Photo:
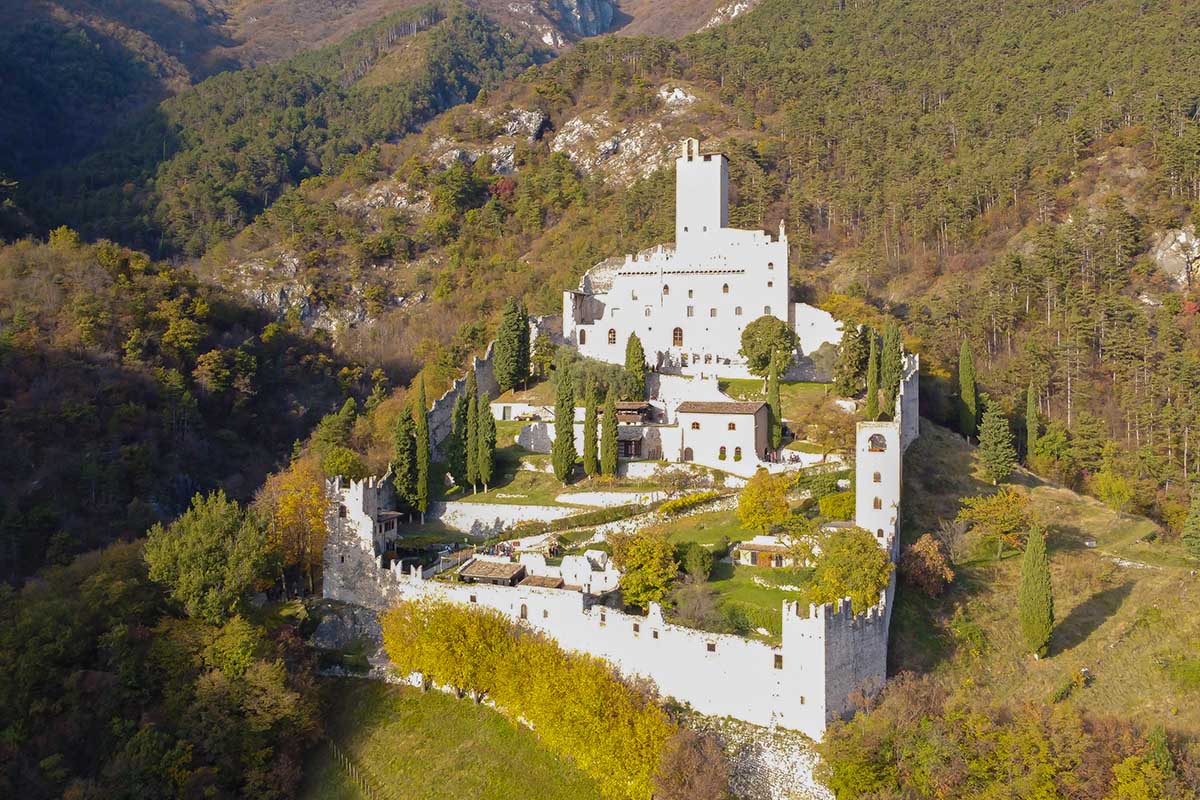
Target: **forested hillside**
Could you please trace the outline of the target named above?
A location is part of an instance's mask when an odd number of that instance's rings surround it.
[[[349,392],[360,389],[361,370],[346,369],[318,343],[213,286],[202,284],[192,275],[107,242],[84,246],[65,228],[52,235],[49,244],[23,242],[0,248],[0,435],[8,453],[0,462],[0,563],[5,581],[20,578],[47,564],[66,564],[76,555],[116,539],[140,537],[151,522],[174,518],[197,491],[221,487],[235,497],[250,498],[266,475],[285,461],[293,443]]]

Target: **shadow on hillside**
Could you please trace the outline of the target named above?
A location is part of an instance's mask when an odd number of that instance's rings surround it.
[[[1067,652],[1084,641],[1119,609],[1133,589],[1133,581],[1128,581],[1122,584],[1099,591],[1077,606],[1055,628],[1051,642],[1050,651],[1053,656]]]

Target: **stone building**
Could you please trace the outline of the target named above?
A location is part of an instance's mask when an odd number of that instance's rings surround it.
[[[623,363],[628,337],[635,332],[641,340],[651,367],[662,372],[748,377],[744,358],[739,353],[742,332],[748,324],[763,316],[772,316],[790,325],[800,337],[800,357],[810,355],[823,345],[835,346],[840,338],[840,324],[824,311],[790,301],[787,240],[782,225],[776,238],[765,232],[728,227],[728,162],[724,154],[702,153],[697,139],[686,139],[676,162],[676,237],[673,245],[662,245],[640,253],[607,260],[585,274],[577,290],[563,293],[563,337],[588,356],[613,363]]]

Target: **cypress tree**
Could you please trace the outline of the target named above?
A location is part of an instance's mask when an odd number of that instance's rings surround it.
[[[565,485],[573,473],[576,456],[574,441],[574,398],[569,376],[560,372],[555,409],[555,438],[552,449],[552,461],[554,473],[558,480]]]
[[[494,474],[496,439],[496,428],[495,421],[490,408],[490,396],[485,391],[478,403],[478,445],[477,464],[479,475],[479,481],[483,484],[485,493]]]
[[[421,521],[423,525],[429,502],[430,458],[430,442],[424,381],[423,376],[420,380],[412,409],[415,432],[416,458],[416,477],[415,506],[421,516]]]
[[[1039,418],[1037,397],[1032,380],[1027,390],[1027,400],[1025,416],[1026,428],[1026,447],[1025,461],[1028,466],[1036,452],[1036,448],[1039,436]]]
[[[769,369],[767,385],[767,397],[769,420],[769,442],[772,450],[778,449],[782,440],[782,427],[778,359],[772,358]]]
[[[880,379],[879,358],[877,350],[877,338],[873,329],[868,329],[869,343],[869,352],[866,383],[866,415],[868,420],[876,420],[879,416],[879,393]]]
[[[452,417],[452,429],[444,447],[447,467],[456,485],[465,488],[467,482],[466,457],[467,423],[468,404],[465,393],[460,393],[455,401]]]
[[[525,388],[528,388],[528,383],[531,372],[531,343],[529,321],[529,316],[523,301],[518,304],[518,322],[519,326],[517,356],[517,378]]]
[[[1030,533],[1022,563],[1021,580],[1018,596],[1018,611],[1022,635],[1026,648],[1040,658],[1046,654],[1054,624],[1053,600],[1049,564],[1044,533],[1038,528],[1034,528]]]
[[[464,440],[465,464],[465,472],[466,480],[474,493],[478,480],[478,433],[477,394],[477,379],[473,369],[468,375],[466,384],[464,388],[464,396],[466,400],[466,432]]]
[[[632,334],[628,337],[625,358],[625,372],[630,375],[631,381],[630,391],[632,395],[628,400],[644,400],[646,392],[646,360],[643,346],[637,334]]]
[[[597,451],[597,406],[595,392],[590,383],[585,391],[585,409],[583,454],[582,458],[584,471],[589,478],[594,476],[598,472]]]
[[[405,506],[415,507],[416,485],[416,454],[415,429],[411,413],[400,413],[394,433],[394,441],[392,465],[394,487],[398,497]]]
[[[521,338],[521,312],[516,300],[510,297],[505,304],[493,351],[493,364],[494,374],[501,393],[511,390],[520,379],[519,371]]]
[[[602,475],[611,477],[616,475],[618,463],[618,442],[616,408],[616,392],[610,387],[606,397],[602,420],[600,470]]]
[[[868,357],[865,326],[847,326],[840,344],[834,370],[834,382],[835,390],[841,397],[853,397],[862,390]]]
[[[901,338],[897,325],[893,322],[886,327],[883,343],[883,347],[880,362],[880,381],[883,394],[882,412],[890,417],[894,416],[896,400],[903,369],[903,359]]]
[[[1011,474],[1016,462],[1016,457],[1011,430],[1007,419],[996,404],[989,403],[984,415],[979,434],[980,456],[984,466],[986,476],[996,485]]]
[[[972,352],[968,341],[964,339],[961,346],[959,361],[959,404],[960,430],[968,440],[976,435],[978,418],[978,396],[976,384],[976,376]]]
[[[1191,501],[1188,515],[1185,520],[1181,535],[1181,542],[1193,556],[1200,558],[1200,486],[1193,487]]]

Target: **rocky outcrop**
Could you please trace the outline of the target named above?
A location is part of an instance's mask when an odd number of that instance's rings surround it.
[[[706,30],[729,22],[752,9],[758,4],[758,0],[734,0],[716,8],[706,23],[702,26],[701,30]]]
[[[1176,283],[1182,287],[1190,287],[1200,284],[1200,239],[1193,224],[1182,228],[1168,230],[1156,236],[1152,249],[1151,254],[1158,267]]]

